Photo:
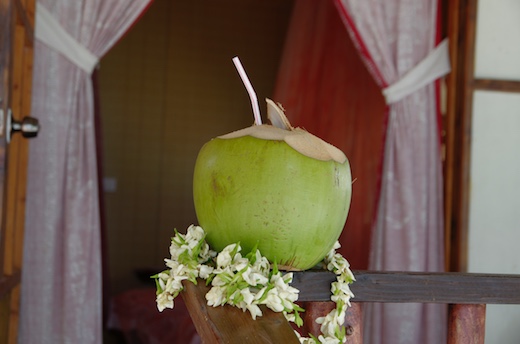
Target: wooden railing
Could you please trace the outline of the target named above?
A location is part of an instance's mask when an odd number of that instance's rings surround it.
[[[448,344],[474,343],[484,344],[486,304],[520,304],[520,275],[477,274],[465,273],[431,273],[354,271],[356,282],[350,287],[355,295],[346,317],[347,343],[358,344],[362,343],[362,304],[368,302],[411,303],[437,303],[448,304]],[[264,315],[255,321],[247,314],[233,307],[208,307],[204,296],[208,289],[202,282],[197,285],[185,283],[186,291],[183,296],[196,327],[204,343],[299,343],[291,327],[281,314],[272,312],[264,308]],[[325,314],[335,305],[330,302],[330,284],[336,277],[328,271],[306,271],[294,273],[293,285],[300,290],[299,300],[305,303],[306,312],[304,316],[305,330],[316,334],[319,328],[314,319]]]

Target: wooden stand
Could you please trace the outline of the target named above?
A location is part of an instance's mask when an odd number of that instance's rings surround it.
[[[520,275],[501,275],[457,273],[366,272],[355,270],[356,282],[350,286],[355,295],[352,305],[348,310],[345,324],[348,344],[362,344],[362,306],[364,302],[419,303],[443,303],[449,305],[448,330],[447,344],[460,344],[464,343],[483,344],[485,331],[485,314],[486,304],[520,304]],[[287,322],[282,314],[273,312],[266,308],[262,308],[263,316],[253,320],[251,316],[232,306],[207,307],[205,295],[209,289],[202,281],[196,286],[189,282],[184,283],[185,290],[182,294],[203,343],[282,343],[286,344],[299,343],[291,325]],[[300,290],[299,300],[304,302],[304,332],[319,335],[319,326],[313,321],[318,317],[326,315],[335,305],[330,301],[330,283],[336,278],[332,273],[325,271],[294,272],[293,286]]]
[[[209,289],[201,280],[196,286],[190,282],[183,281],[185,290],[182,294],[183,298],[197,330],[204,343],[214,343],[239,344],[248,343],[255,344],[266,343],[278,344],[282,343],[293,344],[291,343],[299,344],[299,340],[296,336],[292,327],[286,320],[283,314],[274,312],[264,306],[260,307],[262,311],[263,315],[255,320],[252,319],[250,315],[235,307],[227,305],[217,307],[207,306],[205,295]]]

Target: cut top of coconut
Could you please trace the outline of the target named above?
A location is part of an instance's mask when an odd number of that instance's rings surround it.
[[[249,135],[256,138],[267,140],[277,140],[286,142],[291,147],[303,155],[319,160],[326,161],[333,160],[339,163],[343,164],[347,159],[345,155],[341,150],[310,133],[300,128],[293,128],[285,115],[283,107],[278,103],[276,103],[270,99],[266,98],[268,114],[268,118],[273,125],[256,125],[217,137],[223,139],[228,139],[237,138]]]
[[[284,130],[271,125],[262,124],[264,125],[255,125],[217,137],[223,139],[228,139],[237,138],[249,135],[256,138],[267,140],[274,140],[285,141],[291,147],[302,154],[315,159],[324,161],[333,160],[339,163],[343,164],[347,159],[345,155],[341,150],[308,132],[300,128],[295,128],[291,130]]]

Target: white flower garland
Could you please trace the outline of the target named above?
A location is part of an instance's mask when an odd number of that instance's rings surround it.
[[[205,232],[201,227],[192,225],[188,229],[186,235],[176,232],[171,242],[170,251],[171,258],[165,260],[168,269],[152,277],[156,280],[157,292],[156,300],[159,311],[174,307],[174,300],[183,289],[182,280],[188,280],[196,284],[197,277],[203,279],[212,286],[206,295],[207,304],[214,307],[228,304],[250,312],[253,319],[263,315],[259,305],[264,305],[276,312],[283,312],[288,321],[294,322],[298,327],[304,323],[299,314],[305,310],[296,304],[299,291],[290,285],[294,274],[280,272],[275,264],[271,265],[267,259],[256,248],[243,257],[239,243],[229,245],[220,253],[211,250],[205,239]],[[324,317],[316,319],[322,334],[317,337],[302,337],[296,332],[301,343],[308,344],[318,343],[327,344],[345,343],[346,339],[344,324],[346,311],[353,296],[349,286],[355,279],[345,258],[335,250],[341,246],[336,242],[333,249],[327,254],[322,263],[326,269],[336,274],[336,281],[331,284],[331,300],[336,303],[336,308]]]

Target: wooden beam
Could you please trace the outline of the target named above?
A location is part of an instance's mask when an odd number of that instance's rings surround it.
[[[355,271],[356,281],[351,285],[351,289],[355,296],[351,301],[356,302],[379,302],[402,303],[414,302],[421,303],[472,304],[520,304],[520,275],[457,273],[390,272],[377,272]],[[335,275],[327,271],[295,272],[292,285],[300,290],[299,301],[325,301],[330,300],[330,283],[335,280]]]
[[[486,79],[480,78],[473,80],[472,86],[474,90],[498,91],[505,92],[511,92],[520,93],[520,81],[507,80],[493,79]]]

